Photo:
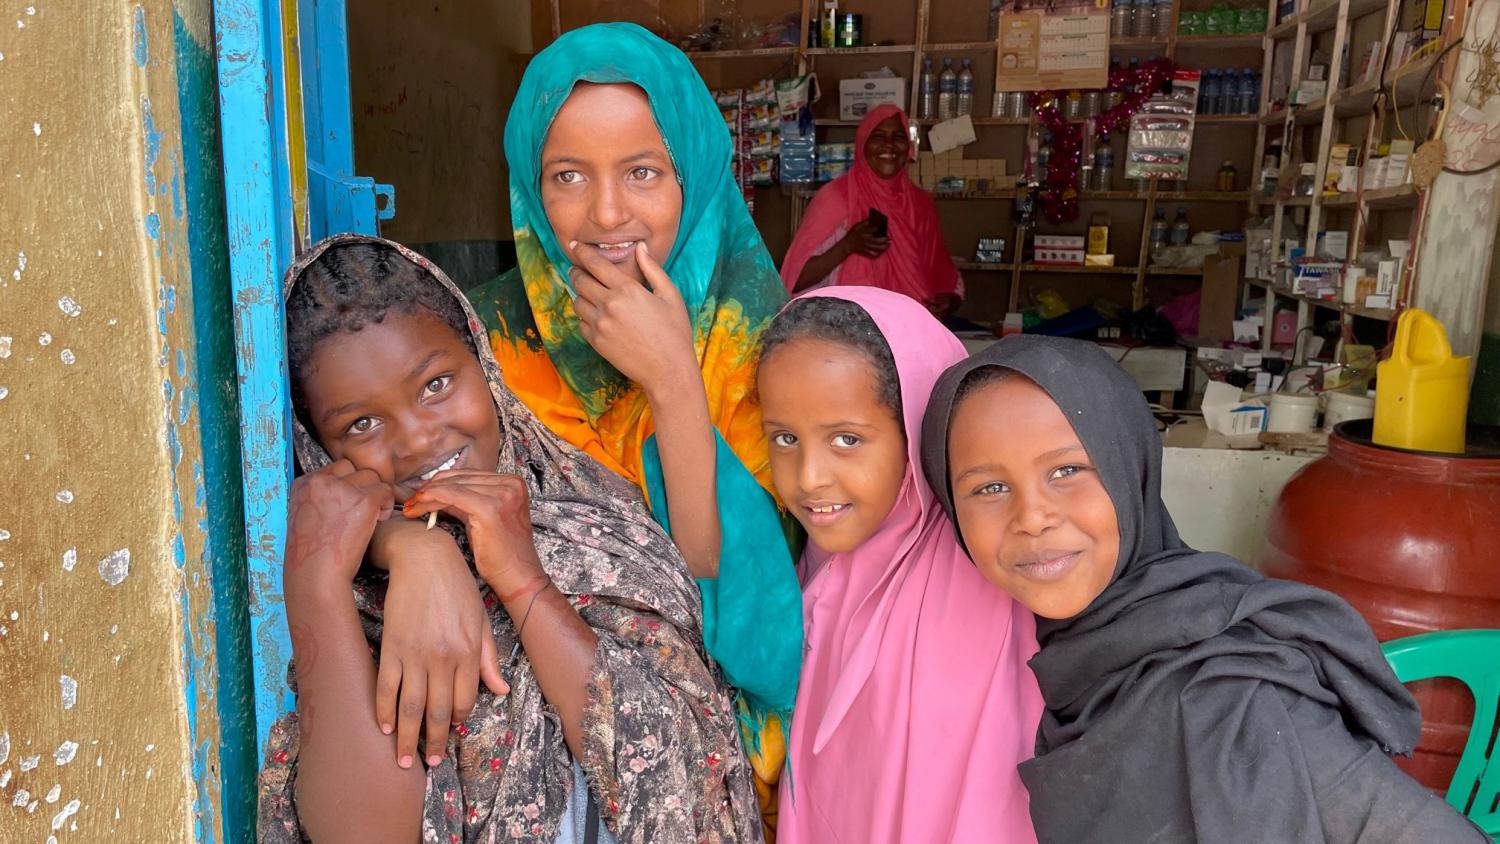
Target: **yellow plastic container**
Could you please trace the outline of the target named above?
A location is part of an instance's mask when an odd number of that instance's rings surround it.
[[[1393,350],[1389,359],[1378,364],[1373,440],[1378,445],[1431,452],[1462,453],[1465,448],[1465,433],[1471,360],[1468,356],[1454,356],[1441,323],[1426,311],[1409,308],[1399,317]]]

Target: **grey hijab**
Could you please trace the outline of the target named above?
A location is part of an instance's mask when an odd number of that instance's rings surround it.
[[[1031,661],[1047,706],[1038,729],[1036,757],[1020,766],[1040,841],[1235,841],[1324,842],[1306,744],[1287,735],[1301,728],[1289,713],[1307,699],[1338,713],[1350,734],[1389,753],[1409,754],[1417,741],[1421,718],[1413,699],[1392,673],[1366,623],[1342,600],[1320,589],[1269,579],[1226,555],[1195,551],[1183,544],[1160,496],[1162,447],[1152,416],[1136,384],[1101,348],[1086,342],[1025,335],[1009,338],[946,371],[933,392],[923,427],[923,467],[944,508],[953,516],[946,442],[956,399],[966,377],[989,366],[1013,370],[1041,386],[1063,410],[1096,468],[1115,508],[1122,540],[1112,583],[1078,616],[1063,620],[1038,619],[1039,654]]]

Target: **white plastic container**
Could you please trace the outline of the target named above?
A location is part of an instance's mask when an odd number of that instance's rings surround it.
[[[1270,399],[1268,420],[1266,429],[1267,433],[1309,433],[1315,428],[1319,406],[1319,400],[1315,395],[1275,394]]]
[[[1324,424],[1323,429],[1331,434],[1337,424],[1348,421],[1373,418],[1375,402],[1373,398],[1348,393],[1330,392],[1325,395],[1326,401]]]

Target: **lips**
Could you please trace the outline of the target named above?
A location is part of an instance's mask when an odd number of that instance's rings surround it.
[[[618,239],[606,242],[584,242],[585,244],[594,248],[602,256],[613,263],[622,263],[633,260],[637,244],[642,241],[638,239]]]
[[[1082,551],[1068,551],[1053,549],[1045,549],[1041,551],[1025,555],[1010,564],[1019,575],[1029,579],[1046,582],[1053,582],[1064,578],[1082,557]]]
[[[816,526],[826,526],[836,522],[852,510],[853,505],[848,503],[817,502],[803,505],[803,509],[810,524]]]
[[[405,482],[408,486],[416,487],[431,480],[439,472],[461,467],[464,463],[470,448],[466,446],[455,451],[447,453],[434,461],[430,462]]]

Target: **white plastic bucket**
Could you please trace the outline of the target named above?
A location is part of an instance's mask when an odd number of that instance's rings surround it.
[[[1269,415],[1266,431],[1270,433],[1309,433],[1315,428],[1319,405],[1317,396],[1288,394],[1276,394],[1271,397],[1269,407]]]
[[[1339,392],[1326,393],[1326,404],[1324,424],[1324,430],[1331,433],[1337,424],[1348,421],[1373,418],[1375,403],[1374,399],[1366,396]]]

